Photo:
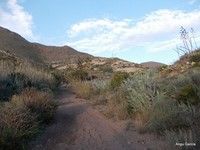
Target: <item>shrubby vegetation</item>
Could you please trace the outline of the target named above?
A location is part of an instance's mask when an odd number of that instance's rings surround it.
[[[128,78],[129,74],[128,76],[128,73],[122,72],[118,72],[114,73],[111,79],[110,84],[111,89],[115,89],[119,87],[120,87],[120,86],[123,82],[124,80]]]
[[[22,62],[15,58],[10,59],[5,57],[6,58],[0,59],[0,149],[24,149],[28,141],[39,133],[45,124],[51,121],[56,108],[56,103],[53,99],[53,93],[57,87],[60,81],[60,76],[50,70],[46,69],[46,67],[38,66],[32,64],[27,62]]]
[[[0,86],[1,84],[0,91],[0,100],[8,100],[13,94],[17,94],[21,92],[24,89],[30,87],[34,87],[38,89],[39,90],[53,90],[55,89],[57,85],[57,81],[55,77],[50,71],[43,68],[44,67],[35,66],[27,62],[23,63],[9,60],[0,60]]]
[[[114,117],[120,119],[132,118],[138,122],[137,127],[139,132],[143,133],[146,132],[152,132],[164,135],[169,142],[193,141],[199,144],[200,128],[199,129],[200,119],[200,114],[199,116],[200,108],[200,69],[198,66],[189,68],[182,73],[176,74],[173,76],[168,76],[168,71],[164,77],[159,75],[169,68],[165,66],[160,69],[154,70],[148,70],[132,74],[118,72],[113,74],[111,78],[105,82],[104,80],[82,81],[77,81],[73,86],[81,97],[88,99],[95,105],[102,105],[107,108],[104,110],[104,114],[109,117]],[[195,53],[189,58],[193,62],[199,61]],[[173,139],[169,137],[173,135]]]

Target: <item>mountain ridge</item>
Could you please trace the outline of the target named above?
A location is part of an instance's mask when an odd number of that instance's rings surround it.
[[[76,60],[80,58],[85,59],[93,57],[94,56],[85,53],[79,52],[76,50],[68,46],[49,46],[37,43],[34,43],[30,42],[24,38],[20,35],[5,28],[1,27],[0,28],[0,50],[5,52],[30,61],[40,63],[46,63],[50,64],[54,62],[61,61]]]
[[[86,53],[80,52],[71,47],[66,45],[62,46],[50,46],[34,42],[30,42],[24,38],[20,35],[14,32],[0,26],[0,50],[3,51],[8,54],[13,55],[20,58],[25,59],[32,62],[40,64],[47,64],[51,66],[55,66],[59,68],[67,68],[64,66],[71,64],[73,65],[78,63],[79,61],[84,62],[88,60],[92,61],[93,60],[97,62],[97,64],[101,62],[101,63],[104,62],[106,64],[111,61],[114,63],[109,64],[116,69],[119,70],[124,71],[123,67],[128,68],[140,68],[151,68],[158,67],[164,65],[164,64],[156,62],[147,62],[139,64],[118,58],[112,58],[96,57]],[[119,69],[118,67],[117,65],[119,65]]]

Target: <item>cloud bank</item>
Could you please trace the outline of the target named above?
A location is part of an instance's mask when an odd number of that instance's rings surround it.
[[[131,50],[136,48],[141,47],[145,49],[149,52],[157,52],[165,50],[174,49],[179,42],[179,30],[182,25],[187,28],[194,27],[195,31],[199,33],[200,21],[200,11],[196,10],[189,12],[184,11],[180,10],[176,10],[162,9],[150,13],[138,20],[128,19],[121,20],[103,19],[88,19],[78,23],[72,25],[67,32],[70,38],[70,42],[66,43],[78,49],[92,54],[96,54],[108,51],[116,51]]]
[[[0,26],[2,26],[16,32],[25,37],[29,39],[33,39],[34,37],[32,30],[33,26],[32,16],[19,4],[17,0],[6,0],[5,7],[1,7],[0,5]]]

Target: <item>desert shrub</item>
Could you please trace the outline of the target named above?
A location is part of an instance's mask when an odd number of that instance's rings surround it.
[[[53,100],[52,95],[46,92],[37,91],[36,89],[26,89],[19,95],[15,95],[12,97],[12,101],[16,102],[19,101],[19,102],[21,101],[25,106],[26,107],[33,113],[37,114],[37,116],[38,120],[42,123],[49,123],[51,120],[54,114],[56,107],[56,102]]]
[[[79,97],[83,98],[88,99],[90,98],[92,93],[93,93],[93,89],[89,81],[75,81],[72,83],[72,87],[73,89]]]
[[[15,66],[13,62],[5,60],[0,60],[0,80],[5,80],[3,79],[7,78],[8,75],[14,72]]]
[[[143,113],[150,109],[153,101],[158,92],[158,85],[157,85],[155,77],[156,77],[155,72],[147,71],[147,72],[139,74],[137,74],[133,76],[124,82],[123,87],[128,93],[127,95],[128,111],[129,114],[133,114]]]
[[[185,146],[182,148],[189,149],[196,149],[196,150],[200,149],[200,138],[199,140],[200,132],[200,126],[199,128],[200,120],[200,113],[199,105],[195,106],[192,106],[192,113],[190,119],[191,119],[190,123],[190,127],[186,129],[172,130],[166,130],[164,133],[165,136],[167,140],[172,147],[174,147],[175,143],[194,143],[197,145],[190,147],[192,146]]]
[[[52,70],[52,75],[54,76],[55,82],[56,87],[57,87],[63,82],[65,82],[65,77],[63,72],[59,70]]]
[[[28,63],[24,64],[22,64],[16,67],[16,68],[15,72],[18,73],[23,74],[28,77],[29,81],[30,80],[32,88],[33,87],[35,87],[39,89],[54,89],[56,84],[55,81],[55,79],[53,75],[48,71],[43,68],[37,66],[37,67]]]
[[[196,62],[196,63],[200,62],[200,51],[196,51],[192,53],[189,58],[190,60],[190,62]]]
[[[146,125],[146,129],[149,131],[157,132],[158,133],[162,133],[167,130],[176,130],[180,129],[189,128],[191,125],[193,121],[192,118],[193,112],[193,108],[186,106],[188,105],[183,104],[179,104],[179,103],[175,101],[170,99],[164,95],[160,95],[157,97],[157,101],[154,104],[152,110],[151,112],[150,110],[150,118],[147,124]]]
[[[109,80],[94,80],[90,82],[93,89],[93,93],[96,95],[102,95],[100,94],[104,93],[109,90]]]
[[[113,117],[117,119],[124,120],[122,119],[126,119],[131,116],[130,115],[128,112],[127,94],[127,93],[123,88],[118,88],[117,91],[114,91],[110,93],[107,97],[108,100],[107,101],[108,105],[107,103],[107,111],[105,113],[106,116],[110,118]]]
[[[191,104],[195,105],[195,104],[199,103],[199,97],[198,97],[196,92],[193,86],[190,84],[191,85],[186,85],[180,89],[181,90],[177,93],[176,98],[179,102],[184,102],[185,104],[189,104],[187,103]]]
[[[6,102],[0,109],[0,149],[21,149],[23,148],[23,144],[29,139],[33,137],[34,135],[38,133],[38,123],[37,118],[30,110],[25,107],[24,106],[24,105],[17,102],[17,103],[13,101],[11,102]]]
[[[30,84],[30,83],[28,79],[24,74],[16,73],[12,73],[8,75],[7,76],[3,81],[2,79],[0,82],[1,86],[0,91],[1,92],[0,95],[1,100],[7,100],[14,94],[20,93],[23,89],[31,85]]]
[[[168,65],[163,65],[158,68],[159,71],[163,71],[163,70],[167,69]]]
[[[70,80],[79,80],[83,81],[87,79],[88,78],[88,74],[85,70],[81,69],[76,69],[78,70],[72,70],[66,75],[68,76],[67,79]]]
[[[110,66],[106,65],[103,65],[99,66],[99,69],[105,73],[113,73],[113,68]]]
[[[88,100],[90,100],[91,103],[95,105],[99,104],[105,104],[106,100],[107,99],[105,95],[106,95],[109,87],[109,81],[105,80],[94,80],[90,81],[76,81],[72,82],[72,87],[73,89],[79,97],[84,98]]]
[[[112,77],[111,82],[110,80],[110,85],[111,89],[115,89],[119,87],[120,87],[121,84],[129,77],[128,73],[122,72],[116,72]]]
[[[13,73],[9,75],[8,76],[7,82],[8,81],[9,83],[7,84],[11,87],[8,87],[13,90],[13,93],[19,93],[25,88],[29,86],[31,86],[31,84],[28,78],[28,77],[23,74],[19,73]]]
[[[48,71],[41,67],[37,66],[35,66],[27,62],[16,64],[12,61],[4,60],[0,60],[0,99],[3,100],[8,100],[12,95],[20,93],[24,89],[28,87],[34,87],[40,90],[46,90],[46,91],[50,90],[54,90],[58,85],[56,82],[56,79],[54,75],[53,75]]]
[[[199,146],[197,146],[197,140],[196,140],[197,138],[194,131],[190,130],[181,129],[177,131],[169,130],[165,131],[165,134],[164,134],[167,141],[168,142],[171,149],[175,149],[180,146],[175,145],[178,144],[184,144],[180,147],[182,147],[182,149],[197,149],[195,150],[199,149]],[[185,145],[185,144],[189,143],[188,144],[192,143],[196,145],[189,146]]]
[[[168,94],[170,95],[174,95],[175,99],[179,101],[179,102],[183,102],[190,105],[190,104],[195,105],[199,103],[200,101],[200,86],[199,88],[200,82],[200,72],[197,70],[192,70],[194,71],[190,71],[182,75],[179,75],[177,79],[175,79],[171,80],[168,89]]]

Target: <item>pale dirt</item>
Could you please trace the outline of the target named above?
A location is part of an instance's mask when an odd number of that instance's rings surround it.
[[[166,149],[163,141],[159,140],[155,136],[143,134],[144,135],[138,134],[134,127],[135,126],[131,126],[129,121],[129,126],[127,129],[127,121],[119,121],[115,122],[107,119],[101,113],[94,109],[82,99],[77,98],[73,93],[65,89],[61,89],[58,99],[60,104],[58,108],[56,113],[54,122],[47,128],[43,134],[29,145],[29,149],[36,150],[156,150],[154,149],[162,150]]]

